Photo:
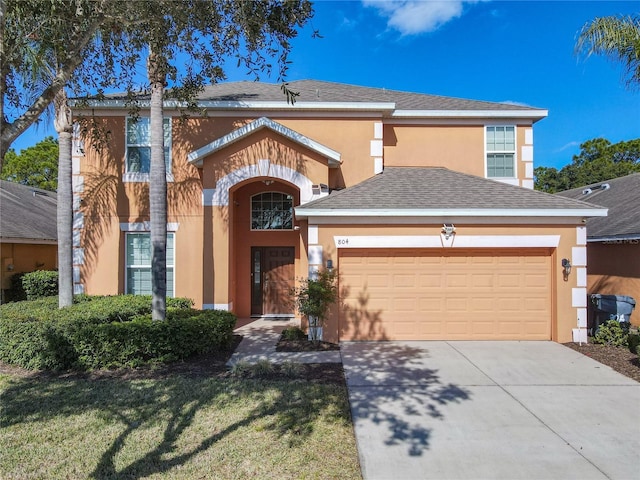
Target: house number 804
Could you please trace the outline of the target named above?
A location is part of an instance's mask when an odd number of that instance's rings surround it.
[[[337,245],[340,246],[348,245],[349,243],[349,242],[348,238],[341,238],[337,239]]]

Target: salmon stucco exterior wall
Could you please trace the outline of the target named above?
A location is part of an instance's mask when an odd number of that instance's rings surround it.
[[[227,309],[241,316],[296,316],[289,292],[296,282],[332,265],[341,273],[341,289],[358,289],[371,279],[391,285],[389,292],[375,286],[371,303],[383,306],[389,295],[397,297],[377,323],[387,331],[370,329],[367,335],[356,334],[348,305],[359,300],[348,296],[333,308],[324,329],[325,340],[405,338],[491,338],[571,340],[586,314],[586,243],[582,223],[585,217],[604,213],[591,205],[533,192],[533,125],[547,114],[541,109],[309,81],[292,82],[301,92],[295,106],[285,103],[275,85],[241,82],[207,87],[198,102],[209,114],[184,118],[169,100],[165,110],[170,168],[167,172],[168,233],[172,243],[172,295],[193,299],[197,308]],[[78,131],[74,140],[74,291],[92,294],[143,293],[150,283],[146,243],[149,229],[148,176],[140,156],[149,148],[144,139],[148,108],[142,104],[137,123],[127,119],[126,106],[117,99],[96,100],[90,109],[76,108],[77,118],[90,116],[111,136],[97,149]],[[439,295],[451,306],[464,290],[461,282],[469,283],[469,295],[449,321],[399,321],[406,306]],[[487,297],[503,303],[505,310],[490,314]],[[568,258],[576,269],[564,279],[561,261]],[[386,278],[376,274],[375,262],[386,265]],[[513,277],[518,286],[504,285]],[[427,318],[444,317],[428,311]]]
[[[7,289],[11,287],[11,277],[16,274],[26,272],[31,272],[37,270],[54,270],[57,266],[57,244],[6,243],[0,242],[0,254],[2,273],[2,281],[0,289]]]

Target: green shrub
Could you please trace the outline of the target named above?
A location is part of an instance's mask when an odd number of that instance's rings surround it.
[[[27,300],[33,300],[44,297],[54,296],[58,295],[58,272],[56,271],[39,270],[24,274],[22,278],[22,284]]]
[[[631,332],[628,336],[628,345],[629,349],[632,353],[640,355],[640,334],[637,333],[631,334]]]
[[[617,346],[627,346],[628,342],[629,322],[619,322],[616,320],[609,320],[600,326],[599,327],[594,336],[594,343],[599,344],[603,344]]]
[[[275,368],[273,364],[269,360],[265,359],[259,359],[252,367],[252,376],[260,378],[271,375],[275,372]]]
[[[299,377],[303,373],[305,369],[303,364],[294,361],[286,360],[280,366],[280,370],[282,374],[288,377],[292,378]]]
[[[282,333],[283,339],[290,341],[303,340],[307,339],[307,334],[299,327],[295,326],[293,327],[289,327],[283,330]]]
[[[57,309],[57,299],[49,298],[0,306],[0,360],[32,369],[48,369],[52,370],[108,368],[126,366],[133,367],[148,363],[172,361],[228,348],[232,341],[236,317],[228,312],[212,310],[202,311],[179,307],[193,304],[189,299],[177,299],[168,310],[166,321],[152,321],[150,313],[150,297],[125,295],[110,297],[82,297],[79,302],[63,309]]]
[[[27,299],[26,294],[22,285],[22,278],[26,273],[17,273],[12,275],[10,279],[10,288],[5,291],[5,302],[16,302],[23,301]]]
[[[252,364],[245,360],[240,360],[232,365],[231,372],[232,376],[239,378],[244,378],[250,376],[252,372]]]

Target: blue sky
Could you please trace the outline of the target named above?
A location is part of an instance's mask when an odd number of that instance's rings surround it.
[[[289,80],[308,78],[376,87],[499,102],[516,102],[549,110],[549,116],[535,125],[535,165],[562,167],[579,151],[579,144],[592,138],[603,137],[615,142],[640,138],[640,88],[630,91],[622,84],[622,66],[599,57],[580,59],[573,54],[576,34],[586,22],[598,16],[640,13],[640,2],[590,1],[468,1],[450,0],[439,2],[415,1],[315,1],[315,17],[293,42],[292,63],[288,73]],[[29,131],[12,146],[18,150],[34,144],[52,130],[42,126],[35,131]],[[247,80],[245,73],[232,68],[228,70],[229,80]],[[312,29],[319,30],[323,38],[311,38]]]

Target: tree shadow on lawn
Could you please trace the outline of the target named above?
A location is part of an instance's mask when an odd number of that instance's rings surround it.
[[[321,416],[330,417],[333,421],[349,423],[348,407],[340,390],[342,386],[331,386],[295,381],[267,382],[256,379],[190,379],[178,376],[153,381],[112,379],[89,380],[84,378],[57,378],[36,375],[11,381],[0,397],[3,407],[0,412],[0,425],[5,428],[39,421],[46,430],[46,422],[65,417],[73,422],[73,417],[89,414],[95,417],[96,429],[115,425],[123,429],[114,437],[114,428],[106,431],[85,432],[84,443],[93,441],[88,435],[92,434],[97,444],[104,443],[106,450],[96,453],[96,467],[87,476],[96,479],[119,478],[142,478],[156,473],[167,472],[186,463],[195,456],[215,446],[217,442],[246,427],[271,432],[291,447],[301,447],[313,432],[316,420]],[[156,428],[160,422],[164,429],[148,452],[135,438],[147,439],[147,430]],[[124,455],[123,450],[133,448],[142,449],[142,452],[128,452],[127,458],[136,458],[119,470],[115,458]],[[212,415],[212,411],[225,413],[212,419],[201,415]],[[215,469],[210,474],[215,477]]]
[[[341,346],[341,351],[347,380],[352,416],[356,430],[362,425],[373,424],[377,426],[385,425],[386,436],[383,441],[390,446],[406,444],[409,456],[421,456],[429,447],[433,429],[428,427],[432,422],[428,419],[445,420],[443,408],[448,404],[471,400],[471,391],[453,383],[442,382],[438,370],[429,366],[429,353],[427,349],[414,346],[409,342],[355,342]]]

